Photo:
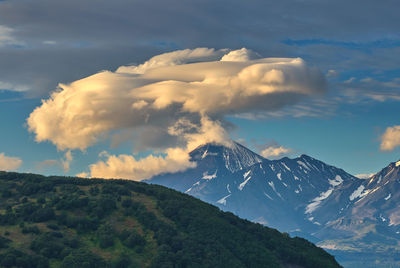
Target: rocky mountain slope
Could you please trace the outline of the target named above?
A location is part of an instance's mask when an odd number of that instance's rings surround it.
[[[337,219],[326,224],[326,226],[314,234],[317,237],[321,238],[320,246],[338,253],[344,259],[352,260],[350,256],[356,254],[363,264],[368,266],[376,260],[381,261],[378,266],[396,267],[400,267],[400,258],[397,253],[400,251],[400,161],[391,163],[379,172],[361,184],[349,197],[351,204],[345,212],[339,215]],[[386,262],[382,263],[383,258]]]

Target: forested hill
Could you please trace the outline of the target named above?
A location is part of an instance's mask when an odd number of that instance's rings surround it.
[[[321,249],[301,238],[292,238],[275,230],[239,218],[230,213],[222,212],[217,208],[192,197],[164,187],[131,181],[117,180],[87,179],[59,177],[45,177],[40,175],[0,172],[0,267],[195,267],[340,267],[333,257]]]

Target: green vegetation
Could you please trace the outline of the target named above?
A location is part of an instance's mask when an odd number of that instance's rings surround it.
[[[187,195],[160,186],[130,181],[118,180],[85,179],[61,177],[46,177],[38,175],[0,172],[0,267],[198,267],[295,267],[340,267],[332,256],[304,239],[292,238],[277,231],[239,218],[230,213],[226,213],[213,206]]]

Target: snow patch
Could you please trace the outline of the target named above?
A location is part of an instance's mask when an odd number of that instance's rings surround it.
[[[297,188],[294,192],[297,194],[299,194],[299,190]]]
[[[251,173],[251,170],[248,171],[243,174],[244,179],[245,178]]]
[[[192,185],[192,187],[191,187],[184,192],[187,193],[191,191],[193,187],[198,185],[200,184],[200,181],[198,181]]]
[[[201,158],[202,159],[204,159],[207,155],[208,150],[205,150]]]
[[[203,175],[202,179],[207,180],[211,180],[217,177],[216,174],[217,174],[217,170],[216,169],[215,173],[210,175],[206,172],[203,173]]]
[[[365,186],[364,185],[360,185],[350,196],[349,198],[351,202],[352,201],[361,195],[361,194],[365,188]]]
[[[219,154],[217,153],[209,153],[208,150],[209,149],[205,150],[201,157],[201,159],[203,159],[207,156],[209,155],[216,156]]]
[[[282,197],[279,192],[278,193],[275,187],[274,182],[270,181],[268,183],[270,186],[279,197],[282,198]]]
[[[291,171],[291,169],[283,162],[280,163],[289,171]]]
[[[230,194],[226,196],[217,201],[217,203],[224,205],[226,205],[226,199],[232,195]]]
[[[344,180],[340,177],[342,176],[336,175],[334,180],[330,180],[329,178],[329,182],[332,186],[336,187],[334,186],[340,185],[343,181]]]
[[[400,166],[400,161],[396,162],[395,166],[397,167]]]
[[[294,179],[299,181],[300,179],[296,176],[294,176]]]
[[[307,204],[306,211],[304,212],[308,213],[311,213],[317,209],[321,202],[330,196],[334,189],[332,187],[325,192],[323,192],[317,197],[312,200],[312,204],[311,202],[308,206]]]
[[[272,170],[273,171],[275,171],[275,168],[273,164],[271,164],[270,167]]]
[[[391,198],[391,194],[390,192],[388,196],[384,198],[386,201],[390,199]]]
[[[238,188],[241,192],[242,190],[250,179],[251,179],[251,176],[249,176],[246,180],[241,183],[238,187]]]
[[[278,173],[277,176],[278,179],[281,180],[282,180],[281,175],[281,173]]]
[[[308,167],[305,163],[301,161],[297,161],[298,164],[302,166],[306,169],[311,170],[310,167]]]
[[[230,185],[228,183],[226,187],[228,192],[231,193],[230,189]]]
[[[268,194],[264,192],[264,195],[270,199],[271,200],[273,200],[273,198],[268,195]]]

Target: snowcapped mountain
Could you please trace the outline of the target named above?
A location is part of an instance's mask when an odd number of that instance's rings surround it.
[[[400,161],[391,163],[379,172],[368,179],[363,181],[348,197],[350,202],[350,207],[335,220],[327,223],[326,227],[318,232],[316,235],[325,239],[333,239],[328,243],[336,248],[350,248],[357,250],[360,246],[368,244],[368,248],[372,249],[374,245],[378,247],[382,250],[383,245],[389,246],[393,249],[400,250]],[[345,241],[332,234],[332,231],[340,232],[345,236],[353,238]],[[326,246],[326,243],[321,243],[322,246]],[[375,244],[379,242],[379,245]]]
[[[192,161],[197,163],[197,167],[178,173],[161,175],[153,178],[148,182],[159,184],[182,191],[247,219],[274,227],[282,231],[309,233],[318,229],[320,225],[336,219],[343,206],[347,205],[348,198],[336,192],[343,191],[354,192],[362,181],[340,169],[326,164],[307,155],[303,155],[294,159],[285,158],[278,160],[268,160],[235,142],[231,148],[213,144],[208,144],[200,147],[191,152]],[[323,210],[324,205],[329,207],[329,211]],[[325,200],[330,200],[329,204]]]
[[[195,184],[199,180],[209,181],[217,177],[233,174],[235,171],[246,169],[255,164],[263,161],[264,158],[241,145],[233,142],[231,147],[222,146],[213,144],[207,144],[199,147],[190,153],[191,159],[193,161],[197,164],[195,168],[189,169],[183,172],[163,174],[163,175],[153,177],[149,182],[166,186],[180,191],[185,192]]]
[[[231,148],[213,144],[208,144],[197,148],[191,154],[192,161],[196,162],[196,167],[179,173],[161,175],[153,178],[147,182],[159,184],[182,191],[214,205],[226,211],[230,211],[239,216],[293,234],[305,237],[334,254],[345,267],[379,267],[367,265],[378,261],[384,267],[400,267],[400,259],[393,258],[400,249],[400,161],[392,163],[367,180],[358,179],[342,170],[306,155],[291,159],[285,157],[279,160],[268,160],[235,142]]]

